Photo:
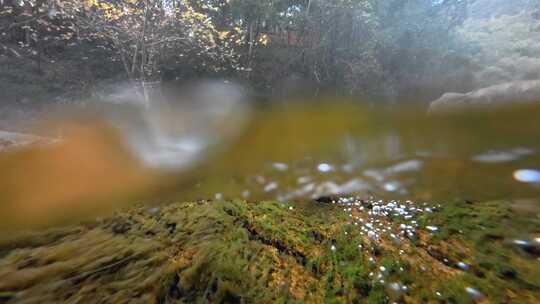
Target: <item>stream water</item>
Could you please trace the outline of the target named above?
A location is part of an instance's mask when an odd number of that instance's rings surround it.
[[[3,201],[16,201],[4,213],[4,223],[27,224],[38,222],[43,225],[49,215],[58,222],[70,217],[85,219],[94,216],[99,204],[116,206],[113,202],[145,203],[152,213],[171,202],[245,200],[249,202],[278,201],[291,210],[318,210],[322,205],[335,204],[352,220],[343,225],[357,226],[359,233],[374,242],[386,239],[399,243],[427,234],[469,233],[489,229],[506,232],[492,237],[501,245],[499,255],[514,267],[500,275],[518,278],[512,292],[517,288],[531,292],[531,303],[538,299],[540,263],[540,108],[529,107],[428,116],[423,109],[407,108],[385,110],[368,108],[351,102],[322,101],[318,103],[293,103],[278,107],[238,112],[191,112],[196,119],[190,130],[170,116],[165,125],[145,122],[140,133],[136,126],[140,118],[119,124],[120,141],[109,139],[109,132],[89,124],[80,138],[72,143],[55,143],[60,149],[24,156],[24,151],[7,152],[0,161],[4,174]],[[477,260],[452,262],[442,255],[443,264],[467,272]],[[463,202],[471,204],[473,217],[452,216],[453,206],[462,206]],[[484,301],[480,286],[468,286],[464,291],[474,301]],[[498,217],[504,209],[504,222],[492,222],[489,211]],[[479,241],[469,251],[482,251],[483,243]],[[430,214],[440,211],[442,215],[433,217],[439,224],[431,224]],[[402,288],[399,282],[387,288]],[[18,195],[29,191],[35,192],[30,196]],[[329,251],[341,250],[332,244]],[[25,203],[31,206],[21,213]],[[497,202],[494,212],[490,202]],[[443,253],[451,257],[452,249]],[[144,145],[150,137],[152,145]],[[464,235],[466,241],[475,237]],[[155,117],[161,119],[165,111]]]
[[[321,196],[357,193],[368,193],[378,196],[390,196],[398,198],[418,198],[426,200],[445,200],[457,198],[473,200],[506,199],[513,200],[540,198],[540,123],[538,110],[533,108],[496,111],[427,116],[421,110],[373,111],[348,105],[338,106],[321,105],[307,109],[301,106],[273,111],[256,119],[249,131],[221,155],[212,159],[209,171],[195,186],[189,198],[232,198],[243,197],[250,200],[275,199],[282,201],[314,199]]]

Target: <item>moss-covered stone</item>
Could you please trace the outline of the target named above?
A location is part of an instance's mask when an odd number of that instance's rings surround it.
[[[503,241],[493,241],[493,235],[505,237],[513,233],[491,224],[506,218],[511,211],[499,201],[472,205],[458,202],[443,208],[429,220],[443,227],[439,234],[419,233],[417,241],[397,244],[385,241],[372,243],[353,226],[341,209],[330,204],[292,205],[275,202],[248,203],[243,201],[212,202],[202,201],[150,208],[141,207],[125,211],[96,223],[83,226],[29,234],[0,243],[0,302],[15,303],[74,302],[149,303],[389,303],[394,302],[415,303],[424,302],[469,303],[474,301],[464,289],[472,285],[492,303],[537,303],[540,298],[538,268],[530,265],[537,262],[505,245]],[[471,268],[465,271],[455,266],[458,261],[466,261]],[[487,229],[477,229],[480,223]]]

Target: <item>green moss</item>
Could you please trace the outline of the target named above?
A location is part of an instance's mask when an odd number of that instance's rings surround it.
[[[495,303],[501,303],[525,301],[508,297],[508,293],[526,293],[525,298],[531,299],[538,297],[537,293],[540,289],[540,267],[527,254],[511,244],[511,240],[521,237],[535,230],[536,224],[531,218],[516,215],[510,208],[510,203],[506,201],[495,201],[472,203],[457,201],[446,205],[435,218],[436,224],[446,228],[434,240],[439,241],[453,239],[458,240],[468,249],[473,269],[452,286],[458,285],[462,287],[452,289],[461,291],[450,293],[456,298],[454,302],[459,303],[468,303],[462,297],[464,285],[473,286],[481,291]]]
[[[0,275],[11,279],[0,282],[0,296],[14,302],[43,297],[45,302],[57,302],[72,298],[88,301],[121,302],[139,298],[141,302],[182,303],[350,303],[426,302],[469,303],[470,298],[465,291],[465,286],[472,286],[482,292],[492,302],[534,303],[538,296],[534,288],[536,271],[524,263],[526,258],[497,238],[493,241],[493,234],[506,237],[515,232],[501,229],[495,223],[508,217],[510,210],[499,203],[489,202],[476,205],[457,203],[444,208],[428,220],[443,229],[439,234],[397,246],[393,242],[372,244],[355,229],[339,209],[331,206],[314,206],[306,208],[275,202],[249,203],[238,201],[177,203],[164,206],[157,212],[142,208],[131,209],[96,224],[69,229],[69,233],[45,232],[34,237],[41,241],[29,243],[27,234],[23,240],[3,247],[4,255],[0,260]],[[427,246],[431,244],[452,260],[465,259],[471,264],[471,270],[466,272],[450,268],[428,254]],[[408,292],[389,293],[387,283],[400,282],[408,287]],[[386,267],[383,284],[377,276],[381,266]],[[396,252],[406,245],[408,255],[402,256]],[[515,298],[508,298],[507,290],[515,291]],[[481,223],[486,229],[478,229]]]
[[[389,302],[383,285],[377,283],[370,292],[366,302],[368,304],[385,304]]]

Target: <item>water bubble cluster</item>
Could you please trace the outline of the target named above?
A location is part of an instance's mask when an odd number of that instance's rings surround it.
[[[357,227],[360,231],[360,235],[367,237],[370,241],[377,242],[384,238],[398,244],[404,239],[415,239],[419,228],[431,233],[439,232],[439,228],[435,226],[429,226],[422,227],[417,220],[419,216],[432,213],[441,206],[427,206],[428,203],[418,204],[410,200],[401,201],[397,200],[391,200],[385,201],[372,198],[366,199],[362,199],[358,197],[340,197],[331,201],[331,203],[339,206],[348,216],[351,220],[351,224]]]

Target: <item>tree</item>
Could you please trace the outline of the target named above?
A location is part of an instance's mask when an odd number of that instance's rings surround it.
[[[29,0],[19,1],[8,0],[4,1],[0,1],[0,39],[6,41],[15,41],[25,53],[25,55],[36,58],[38,72],[42,73],[42,67],[41,65],[44,51],[51,45],[68,41],[73,37],[73,25],[70,20],[58,15],[57,5],[55,1],[40,0]],[[24,55],[13,49],[4,45],[4,48],[9,50],[18,57]]]
[[[440,76],[461,59],[461,51],[455,42],[455,28],[464,21],[468,1],[461,0],[274,0],[50,0],[25,0],[30,6],[39,4],[40,8],[31,10],[26,17],[21,5],[17,4],[16,12],[5,15],[19,18],[14,22],[0,14],[0,24],[17,23],[14,29],[35,23],[35,38],[29,47],[37,53],[44,41],[59,39],[70,45],[84,41],[107,52],[113,60],[122,64],[126,78],[139,85],[162,79],[166,69],[168,78],[182,77],[185,66],[202,73],[224,73],[247,79],[259,90],[273,89],[274,84],[292,75],[314,84],[315,92],[327,89],[327,93],[354,95],[391,99],[410,94],[416,96],[420,86],[429,83],[435,88],[426,99],[436,96],[448,82]]]
[[[188,1],[146,0],[142,1],[130,0],[109,1],[101,0],[84,0],[82,6],[75,3],[69,7],[83,36],[88,39],[100,40],[113,50],[123,63],[126,74],[130,80],[143,81],[159,79],[161,64],[180,59],[185,56],[203,56],[207,59],[199,64],[211,64],[214,69],[219,70],[224,62],[235,66],[236,56],[232,47],[234,43],[234,35],[222,36],[215,27],[207,14],[196,10]],[[211,10],[219,10],[219,7],[212,7]]]
[[[516,80],[540,79],[540,5],[536,8],[522,5],[520,11],[513,7],[511,12],[488,18],[469,18],[458,30],[459,37],[465,45],[469,46],[469,56],[475,65],[475,80],[478,88]],[[492,14],[501,11],[492,9]]]

